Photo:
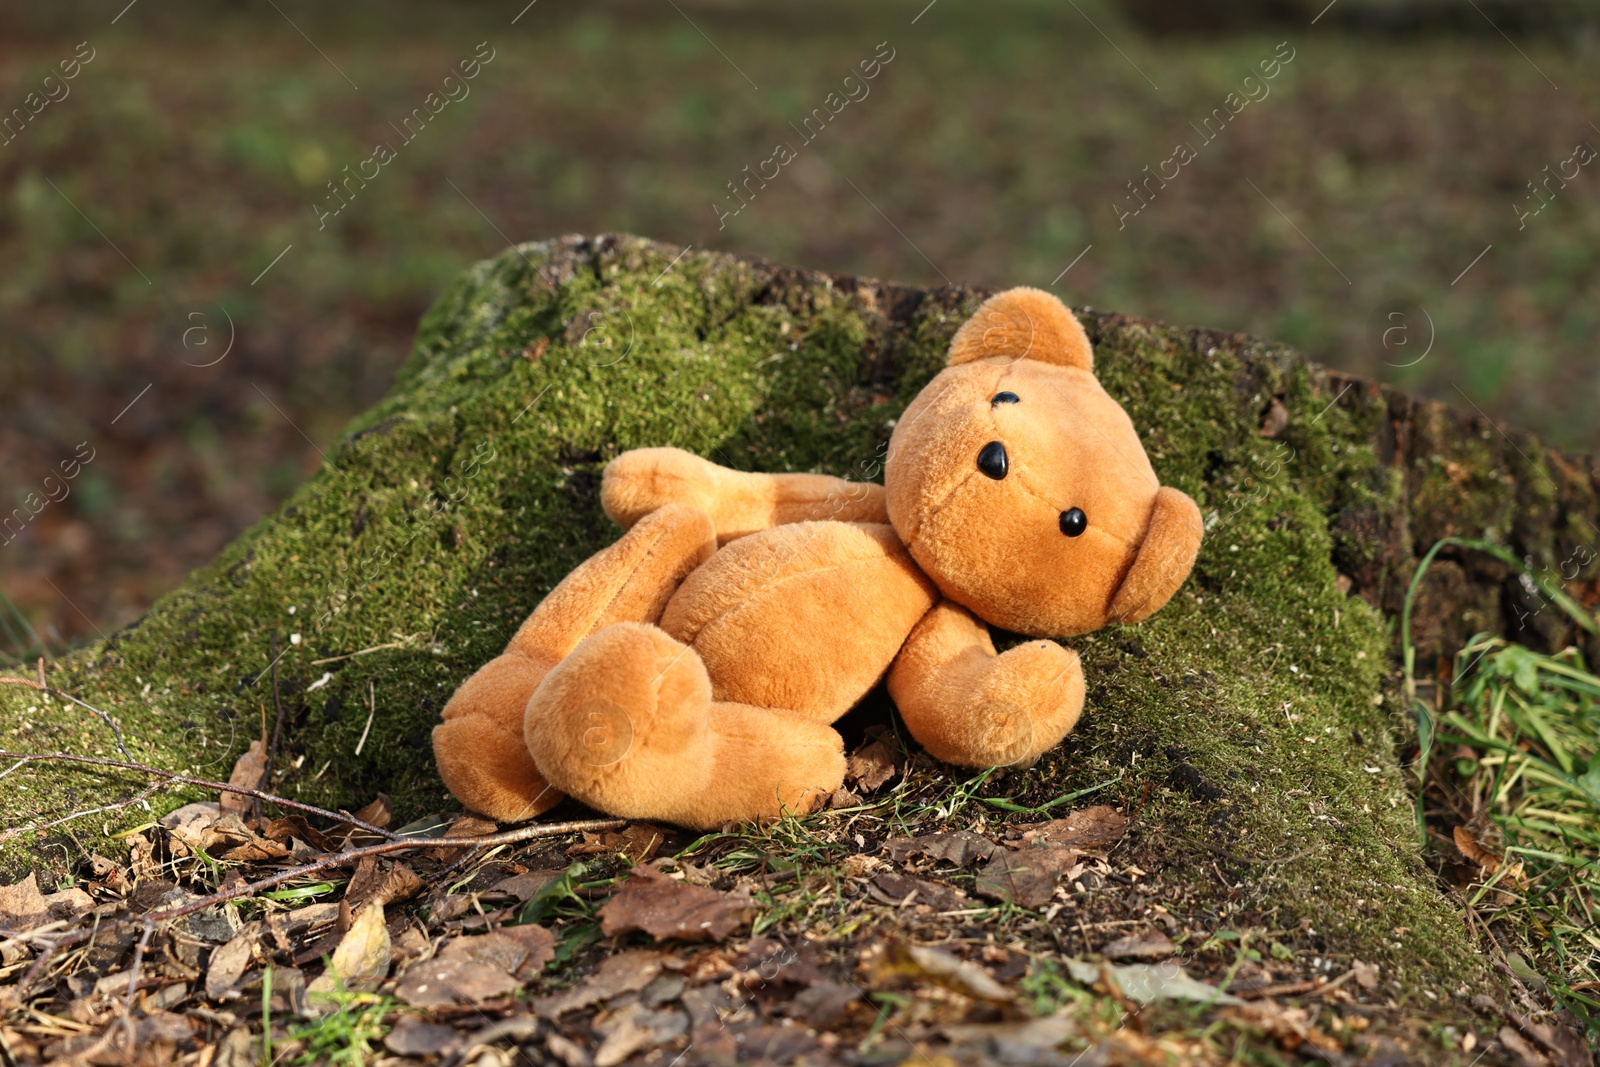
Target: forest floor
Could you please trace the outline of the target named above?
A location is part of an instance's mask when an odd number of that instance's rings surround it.
[[[236,766],[231,785],[124,836],[127,854],[86,859],[81,880],[43,895],[33,876],[0,891],[0,1004],[9,1011],[0,1042],[7,1064],[489,1064],[558,1062],[573,1067],[682,1063],[943,1064],[1506,1063],[1571,1067],[1593,1063],[1580,1029],[1514,978],[1509,999],[1398,990],[1377,965],[1320,950],[1314,929],[1275,929],[1270,916],[1189,907],[1163,878],[1170,858],[1139,814],[1071,796],[1049,809],[1017,810],[937,773],[928,757],[901,752],[887,736],[858,748],[830,811],[763,830],[695,835],[623,820],[559,821],[508,832],[469,816],[435,816],[391,831],[385,796],[355,813],[294,810],[245,792],[264,770],[259,746]]]

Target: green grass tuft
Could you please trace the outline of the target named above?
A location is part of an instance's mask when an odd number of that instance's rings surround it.
[[[1469,890],[1468,902],[1482,912],[1510,921],[1503,925],[1520,937],[1534,971],[1566,1005],[1588,1019],[1591,1030],[1600,1027],[1600,998],[1593,992],[1600,980],[1600,930],[1595,903],[1600,894],[1600,676],[1587,669],[1576,648],[1548,656],[1485,634],[1460,652],[1453,708],[1443,717],[1437,740],[1470,810],[1486,812],[1505,837],[1504,860],[1498,870]]]

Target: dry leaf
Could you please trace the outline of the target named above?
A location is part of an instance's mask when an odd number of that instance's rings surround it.
[[[443,960],[456,960],[511,973],[517,970],[528,956],[528,948],[518,939],[499,931],[477,936],[459,936],[446,941],[439,951],[436,958]]]
[[[707,888],[689,885],[671,878],[652,866],[644,865],[633,868],[630,878],[599,912],[602,931],[608,937],[635,931],[642,931],[656,938],[695,942],[723,940],[745,924],[749,905],[745,899]]]
[[[1082,1029],[1069,1014],[1064,1013],[1020,1021],[943,1026],[942,1031],[956,1045],[977,1046],[995,1062],[1002,1063],[1057,1062],[1053,1058],[1039,1053],[1056,1048],[1069,1039],[1081,1035]]]
[[[19,931],[48,922],[75,918],[93,909],[95,903],[83,890],[72,887],[47,895],[42,894],[38,887],[36,872],[30,872],[26,878],[11,886],[0,886],[0,926]]]
[[[1117,939],[1106,945],[1101,952],[1109,959],[1119,960],[1124,959],[1159,960],[1170,958],[1176,951],[1176,946],[1162,933],[1155,931],[1148,931],[1141,933],[1131,934]]]
[[[580,985],[532,1002],[533,1009],[542,1017],[554,1019],[569,1011],[580,1010],[622,994],[641,990],[660,974],[668,960],[663,953],[647,950],[629,950],[605,958],[594,975]]]
[[[592,1061],[583,1047],[560,1034],[552,1032],[546,1039],[546,1048],[559,1062],[569,1067],[592,1067]]]
[[[1454,843],[1467,859],[1477,864],[1487,873],[1492,875],[1498,871],[1503,862],[1501,857],[1488,850],[1466,826],[1456,826],[1453,831]]]
[[[997,846],[989,839],[968,831],[935,832],[914,838],[890,838],[883,847],[896,862],[903,862],[909,856],[922,855],[963,867],[992,856]]]
[[[514,898],[520,902],[530,899],[546,886],[560,877],[564,872],[564,868],[534,870],[503,879],[492,886],[490,892],[501,893]]]
[[[1193,979],[1177,963],[1115,965],[1064,958],[1063,962],[1072,978],[1084,986],[1092,986],[1109,976],[1126,998],[1144,1004],[1160,1000],[1188,1000],[1217,1004],[1241,1004],[1245,1002],[1210,985]]]
[[[973,891],[981,896],[1029,909],[1038,909],[1051,901],[1062,873],[1071,867],[1080,854],[1075,849],[1047,847],[1003,851],[993,856],[976,877]]]
[[[999,1003],[1010,1002],[1015,995],[999,983],[981,966],[961,959],[942,949],[911,944],[892,937],[885,943],[883,952],[873,965],[874,985],[901,980],[940,985],[972,998]]]
[[[425,886],[422,879],[403,863],[380,864],[376,857],[368,856],[360,861],[346,888],[345,900],[353,910],[358,910],[369,902],[375,901],[386,906],[410,899]]]
[[[597,1020],[593,1028],[605,1038],[594,1054],[594,1067],[616,1067],[638,1052],[660,1046],[675,1039],[688,1030],[688,1020],[682,1011],[672,1008],[653,1010],[634,1002]]]
[[[836,810],[858,806],[862,801],[861,797],[842,786],[830,795],[825,806],[826,810]]]
[[[170,812],[159,820],[160,825],[188,837],[198,838],[202,831],[217,822],[223,814],[223,809],[218,802],[201,801],[186,804]]]
[[[38,887],[36,872],[30,872],[26,878],[11,886],[0,886],[0,923],[14,929],[23,929],[47,921],[48,907]]]
[[[1516,1055],[1523,1067],[1550,1067],[1552,1061],[1509,1026],[1502,1026],[1497,1036],[1502,1045]]]
[[[360,912],[333,952],[327,972],[315,979],[307,989],[308,999],[321,994],[326,1006],[326,996],[342,988],[348,990],[367,990],[386,977],[391,957],[391,942],[381,902],[372,902]]]
[[[1084,809],[1061,818],[1042,823],[1016,826],[1008,828],[1020,835],[1020,844],[1024,847],[1040,844],[1081,850],[1101,848],[1120,839],[1131,825],[1132,820],[1105,804]]]
[[[497,832],[498,826],[495,822],[471,815],[464,815],[455,819],[444,832],[443,836],[450,838],[465,838],[485,836]],[[451,863],[463,856],[469,850],[464,846],[459,847],[435,849],[430,854],[438,861],[446,864]]]
[[[471,958],[430,959],[409,968],[394,991],[398,998],[415,1007],[428,1008],[442,1008],[458,1004],[475,1004],[511,993],[520,987],[520,983],[506,971]]]
[[[266,771],[267,755],[264,743],[259,740],[252,740],[246,752],[237,759],[227,784],[240,788],[259,789]],[[255,799],[239,793],[224,791],[220,795],[219,804],[222,812],[241,814],[252,809]]]
[[[839,1062],[834,1053],[823,1046],[816,1036],[799,1026],[781,1026],[756,1023],[732,1023],[696,1028],[693,1051],[697,1060],[709,1063],[802,1064]],[[930,1063],[924,1056],[913,1053],[912,1062]]]
[[[26,878],[11,886],[0,886],[0,928],[17,931],[26,930],[49,921],[48,906],[38,888],[36,872],[30,872]]]
[[[282,858],[289,855],[289,849],[280,843],[261,838],[257,838],[235,846],[220,854],[220,858],[237,863],[251,863],[265,860]]]
[[[384,1040],[385,1047],[395,1055],[406,1057],[444,1056],[454,1052],[467,1041],[454,1027],[425,1022],[412,1014],[401,1014]]]
[[[1554,1023],[1540,1022],[1511,1010],[1504,1015],[1522,1034],[1531,1039],[1544,1051],[1539,1054],[1556,1067],[1592,1067],[1594,1061],[1586,1046],[1581,1025],[1568,1011],[1555,1016]],[[1505,1040],[1505,1031],[1501,1030],[1501,1041],[1511,1047]],[[1525,1056],[1520,1050],[1518,1055],[1526,1060]]]
[[[889,872],[884,872],[876,875],[868,886],[868,895],[879,902],[895,906],[905,906],[925,904],[938,911],[947,911],[959,908],[967,901],[963,893],[943,883],[929,881]]]
[[[567,856],[575,856],[620,853],[636,864],[646,863],[655,856],[666,839],[666,830],[647,823],[632,823],[619,832],[592,833],[584,831],[581,842],[566,849]]]
[[[1286,1051],[1293,1051],[1306,1044],[1323,1053],[1342,1052],[1341,1044],[1313,1026],[1310,1013],[1304,1008],[1283,1006],[1268,998],[1231,1007],[1226,1011],[1229,1017],[1274,1038]]]
[[[896,775],[897,769],[893,751],[880,741],[873,741],[860,749],[847,760],[846,781],[860,786],[862,792],[872,793]]]
[[[331,852],[336,847],[326,834],[314,827],[301,815],[292,814],[269,821],[261,835],[269,839],[286,845],[295,840],[301,841],[319,852]]]
[[[815,1030],[839,1029],[853,1004],[865,1000],[860,991],[852,986],[830,981],[823,981],[810,986],[797,994],[788,1003],[787,1012],[790,1016]]]
[[[252,922],[244,927],[231,939],[213,952],[205,977],[205,994],[211,1001],[218,1001],[238,997],[237,986],[250,965],[262,926],[261,922]]]
[[[354,813],[354,818],[379,828],[387,828],[392,818],[391,798],[387,794],[379,792],[374,800]]]
[[[538,975],[554,957],[555,942],[553,933],[547,928],[532,923],[503,927],[498,931],[499,935],[514,939],[528,952],[523,961],[513,972],[519,980],[527,981]]]

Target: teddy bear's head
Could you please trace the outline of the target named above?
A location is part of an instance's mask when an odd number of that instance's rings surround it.
[[[1029,635],[1070,636],[1117,622],[1139,621],[1163,606],[1189,575],[1203,533],[1199,509],[1187,495],[1159,483],[1129,417],[1094,378],[1092,347],[1080,323],[1057,298],[1040,290],[1016,288],[990,298],[952,340],[947,367],[922,390],[895,426],[884,469],[889,519],[919,566],[948,597],[994,625]]]

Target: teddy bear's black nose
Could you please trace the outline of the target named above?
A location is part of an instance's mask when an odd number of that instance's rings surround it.
[[[985,445],[980,451],[977,461],[977,466],[984,474],[993,479],[997,480],[1005,478],[1008,471],[1008,459],[1006,450],[1003,444],[997,441],[992,441]]]
[[[1002,403],[1013,404],[1020,402],[1020,397],[1012,391],[1003,391],[996,394],[991,400],[991,406],[997,405]]]
[[[1087,528],[1087,517],[1081,509],[1074,507],[1061,513],[1059,521],[1061,532],[1069,537],[1076,537],[1082,534]]]

